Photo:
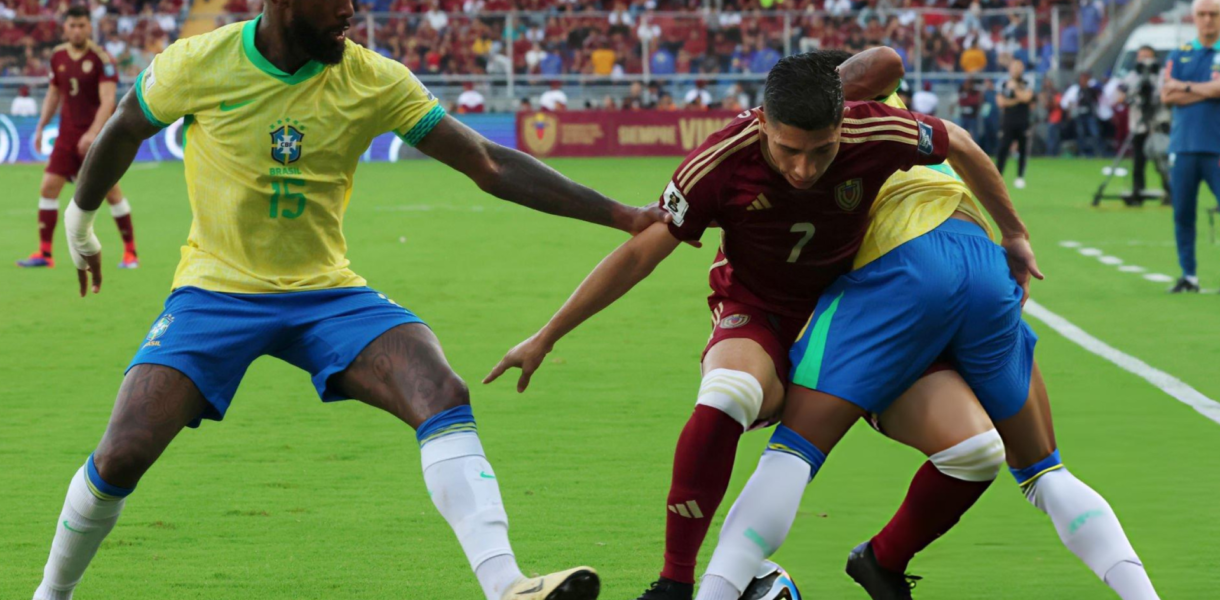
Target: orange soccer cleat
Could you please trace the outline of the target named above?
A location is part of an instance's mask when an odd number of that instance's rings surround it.
[[[133,269],[138,268],[139,264],[137,255],[131,251],[125,251],[122,261],[119,263],[118,268],[123,269]]]

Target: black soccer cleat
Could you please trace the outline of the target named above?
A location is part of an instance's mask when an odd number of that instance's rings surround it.
[[[661,576],[657,581],[653,582],[649,588],[636,600],[692,600],[694,593],[694,585],[689,583],[684,583],[669,579]]]
[[[869,542],[864,542],[852,550],[847,561],[846,572],[857,584],[864,588],[873,600],[912,600],[911,591],[921,577],[895,572],[882,567],[877,560]]]
[[[1185,277],[1180,277],[1173,287],[1168,290],[1171,294],[1186,293],[1197,293],[1200,291],[1200,287],[1197,283],[1193,283]]]

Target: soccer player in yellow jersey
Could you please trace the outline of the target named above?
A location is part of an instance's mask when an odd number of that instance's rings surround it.
[[[67,600],[140,478],[184,427],[222,418],[248,365],[260,355],[273,355],[308,372],[323,402],[354,398],[393,414],[417,430],[424,481],[439,512],[451,525],[488,600],[590,600],[599,594],[598,574],[587,566],[532,579],[522,576],[508,541],[507,519],[494,473],[481,447],[465,384],[450,367],[435,336],[414,314],[373,290],[349,268],[341,225],[359,158],[374,137],[391,130],[411,145],[470,177],[486,192],[537,210],[636,232],[667,218],[662,210],[629,208],[573,182],[526,155],[492,144],[445,114],[436,100],[405,67],[346,40],[345,31],[354,12],[350,0],[268,0],[261,17],[173,43],[143,72],[87,154],[75,199],[66,212],[66,228],[82,294],[101,291],[100,248],[91,225],[103,197],[129,166],[141,142],[180,118],[185,119],[185,171],[194,220],[167,301],[128,369],[108,427],[98,447],[72,479],[36,600]]]
[[[751,479],[729,513],[697,600],[736,600],[769,556],[784,543],[805,490],[835,445],[858,418],[874,414],[887,434],[928,454],[930,466],[942,476],[920,489],[918,476],[896,516],[878,536],[852,550],[846,572],[876,600],[911,599],[911,584],[901,571],[911,556],[934,538],[923,539],[921,546],[888,550],[903,564],[897,568],[880,560],[879,539],[908,544],[890,528],[951,527],[996,474],[1004,458],[1027,499],[1050,518],[1063,544],[1124,600],[1153,600],[1158,597],[1140,560],[1106,500],[1064,468],[1055,440],[1046,386],[1032,358],[1036,336],[1020,317],[1030,275],[1041,277],[1031,255],[1023,260],[1019,249],[1029,243],[1016,213],[995,211],[1003,246],[994,243],[972,193],[1005,195],[998,171],[980,179],[976,169],[968,187],[952,171],[918,167],[887,180],[872,210],[870,226],[852,271],[827,289],[791,352],[792,372],[782,419]],[[933,381],[924,371],[942,356],[952,360],[955,372]],[[987,161],[986,156],[959,156],[959,167]],[[962,502],[957,487],[983,483]],[[971,392],[987,415],[969,401]],[[840,69],[845,82],[852,75]],[[901,107],[895,97],[886,102]]]

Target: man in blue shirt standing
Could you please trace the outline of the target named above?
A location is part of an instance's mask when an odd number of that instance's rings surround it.
[[[1220,199],[1220,0],[1194,0],[1192,7],[1198,38],[1170,54],[1161,95],[1162,102],[1173,107],[1173,120],[1170,133],[1171,177],[1177,249],[1183,275],[1171,289],[1170,293],[1199,292],[1196,264],[1196,242],[1197,198],[1201,182],[1206,181],[1213,193]]]

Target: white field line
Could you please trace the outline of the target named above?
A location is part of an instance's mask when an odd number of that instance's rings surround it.
[[[1175,281],[1173,277],[1159,273],[1146,273],[1147,269],[1136,265],[1128,265],[1119,257],[1108,255],[1098,248],[1086,247],[1080,242],[1071,240],[1059,241],[1060,247],[1074,250],[1084,256],[1094,258],[1104,265],[1108,266],[1117,267],[1120,272],[1129,273],[1144,273],[1143,278],[1154,283],[1163,283]]]
[[[1052,312],[1031,299],[1025,304],[1025,313],[1037,319],[1068,339],[1094,354],[1106,359],[1120,368],[1145,380],[1166,393],[1214,422],[1220,424],[1220,404],[1195,389],[1181,380],[1111,346],[1091,335],[1064,318]]]

